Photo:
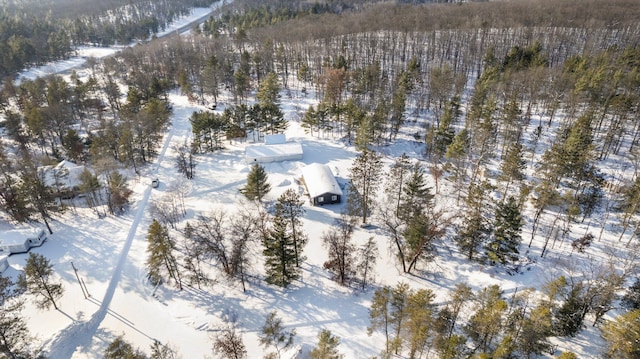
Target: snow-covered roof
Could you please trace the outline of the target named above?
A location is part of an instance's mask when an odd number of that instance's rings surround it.
[[[257,145],[247,146],[245,150],[245,154],[247,162],[270,162],[287,160],[298,159],[302,159],[303,151],[301,143],[290,142],[290,143],[267,145]]]
[[[4,231],[0,234],[0,246],[7,246],[19,244],[23,244],[27,240],[30,238],[38,238],[43,229],[35,229],[31,228],[29,229],[16,229]]]
[[[74,163],[69,161],[63,160],[55,166],[46,166],[39,168],[43,173],[45,184],[49,186],[55,187],[57,178],[57,185],[62,187],[71,188],[79,186],[81,184],[80,175],[87,168],[83,165],[77,165]]]
[[[275,134],[273,135],[265,135],[264,140],[266,145],[269,145],[282,144],[286,143],[286,135],[284,134]]]
[[[303,178],[310,196],[313,198],[328,193],[342,195],[342,192],[330,168],[326,165],[316,163],[303,167],[302,172]]]

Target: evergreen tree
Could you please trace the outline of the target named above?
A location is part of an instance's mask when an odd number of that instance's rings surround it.
[[[155,339],[151,345],[151,354],[150,359],[178,359],[177,353],[172,347],[167,344],[163,344]]]
[[[303,207],[304,201],[301,200],[299,195],[292,189],[288,189],[278,198],[278,202],[276,204],[276,213],[280,215],[288,222],[288,226],[290,230],[290,235],[294,245],[295,261],[296,267],[300,267],[302,261],[305,259],[302,252],[308,240],[306,233],[304,233],[301,218],[304,214],[305,210]]]
[[[272,346],[276,349],[277,358],[281,358],[281,352],[291,346],[296,333],[294,329],[287,331],[282,324],[282,319],[277,316],[277,312],[274,311],[268,314],[259,336],[260,344],[265,347]]]
[[[54,191],[45,183],[44,177],[44,173],[34,168],[32,164],[27,164],[24,168],[25,170],[21,176],[22,187],[20,191],[26,197],[32,212],[38,214],[46,226],[50,234],[53,234],[49,221],[54,213],[63,213],[64,208],[57,200],[54,195]]]
[[[469,320],[468,324],[464,329],[468,336],[475,342],[477,350],[483,353],[489,353],[494,350],[493,344],[497,338],[498,334],[502,331],[504,323],[504,316],[508,308],[506,301],[502,297],[502,291],[498,285],[494,285],[484,288],[477,296],[477,302],[474,313]]]
[[[9,358],[26,358],[31,356],[27,349],[29,343],[32,339],[29,333],[26,320],[21,316],[21,312],[24,302],[19,296],[20,292],[13,289],[14,285],[10,278],[0,276],[0,353]]]
[[[602,329],[602,335],[607,343],[606,358],[613,358],[630,359],[640,357],[640,310],[636,309],[618,316],[615,320],[606,322]]]
[[[134,348],[131,344],[124,340],[123,336],[119,336],[111,342],[105,350],[103,354],[105,359],[145,359],[148,357],[139,350]]]
[[[256,98],[261,106],[279,105],[279,93],[281,89],[278,80],[276,72],[271,72],[260,82]]]
[[[376,152],[366,149],[361,154],[356,157],[350,170],[351,177],[349,194],[347,199],[348,205],[352,211],[351,215],[357,216],[361,216],[363,224],[367,223],[367,219],[372,209],[372,205],[378,188],[382,165],[381,158]]]
[[[554,331],[557,335],[566,336],[575,336],[582,328],[583,321],[586,314],[586,304],[583,297],[583,286],[581,283],[577,283],[570,288],[566,298],[558,310],[554,314]]]
[[[504,197],[508,194],[510,185],[514,182],[521,181],[525,178],[524,171],[526,167],[526,162],[523,157],[524,155],[524,149],[521,143],[519,141],[511,143],[508,148],[506,153],[500,166],[501,175],[500,173],[499,179],[505,183]]]
[[[622,306],[628,309],[640,309],[640,278],[636,278],[632,286],[628,288],[627,293],[623,297],[621,301]]]
[[[273,284],[284,287],[287,287],[290,283],[299,278],[299,269],[295,265],[296,258],[295,253],[295,246],[287,228],[287,222],[282,216],[275,216],[273,220],[273,228],[263,237],[263,253],[265,260],[266,279],[267,283]]]
[[[251,169],[248,175],[247,179],[247,183],[240,191],[244,196],[250,200],[254,200],[261,201],[264,196],[271,190],[271,186],[268,181],[268,176],[263,166],[258,164],[254,164]]]
[[[472,260],[476,257],[482,246],[486,241],[491,233],[491,229],[485,218],[484,213],[487,205],[486,200],[486,191],[489,189],[485,183],[479,185],[472,183],[469,187],[468,195],[465,200],[467,206],[467,210],[463,216],[463,222],[454,239],[461,251],[466,254],[468,259]]]
[[[24,272],[18,277],[18,285],[21,289],[25,290],[36,297],[36,306],[40,309],[47,309],[52,305],[57,311],[58,307],[56,301],[62,297],[64,291],[61,283],[54,283],[52,278],[53,274],[53,266],[46,257],[40,254],[30,252],[25,265]]]
[[[521,353],[525,354],[527,358],[531,358],[531,354],[541,354],[548,351],[551,346],[547,338],[553,334],[552,321],[552,313],[550,308],[543,304],[531,309],[528,317],[523,320],[515,345]]]
[[[402,197],[404,187],[411,170],[411,166],[409,158],[404,152],[401,156],[396,159],[389,172],[386,177],[387,177],[384,189],[387,204],[392,203],[395,209],[394,213],[397,218],[400,214],[400,208]]]
[[[434,317],[433,301],[436,295],[429,289],[420,289],[414,292],[411,292],[407,298],[407,305],[406,309],[407,317],[403,330],[406,334],[409,347],[409,358],[417,358],[421,357],[428,345],[433,334],[432,330]]]
[[[409,221],[433,206],[432,202],[434,197],[430,192],[430,187],[426,186],[426,181],[424,177],[424,168],[417,162],[413,167],[406,182],[402,188],[402,193],[400,205],[399,217]]]
[[[389,286],[384,286],[384,287],[377,289],[374,293],[369,311],[370,326],[366,329],[370,336],[375,330],[382,329],[385,335],[385,354],[391,354],[391,343],[389,338],[390,334],[392,320],[390,307],[392,290]]]
[[[182,291],[181,271],[174,253],[176,249],[175,241],[171,239],[167,227],[160,224],[155,218],[149,227],[147,237],[147,253],[148,255],[146,264],[148,272],[148,276],[152,284],[156,285],[162,282],[163,273],[167,273],[173,279]]]
[[[407,300],[412,291],[407,283],[399,282],[391,291],[391,296],[389,304],[390,313],[390,322],[391,326],[394,331],[394,337],[391,343],[391,347],[394,353],[398,355],[402,348],[404,339],[401,333],[403,329],[405,321],[407,318]]]
[[[340,343],[340,339],[332,334],[329,330],[323,329],[318,335],[318,342],[317,346],[310,351],[309,355],[311,359],[340,359],[344,357],[342,354],[340,354],[337,348]]]
[[[523,222],[518,203],[514,197],[509,197],[506,202],[500,203],[496,209],[494,227],[494,235],[490,240],[487,247],[487,255],[490,262],[504,264],[515,262],[518,258],[518,249],[521,239],[520,233],[522,228]]]
[[[358,250],[356,256],[358,258],[358,262],[356,266],[356,270],[360,277],[361,285],[361,289],[365,289],[366,286],[373,276],[374,267],[378,256],[378,248],[376,243],[373,237],[370,237],[365,244],[362,245]]]
[[[127,178],[118,171],[117,170],[109,173],[107,182],[108,192],[108,203],[109,211],[113,214],[121,213],[129,202],[129,198],[133,192],[126,184]]]

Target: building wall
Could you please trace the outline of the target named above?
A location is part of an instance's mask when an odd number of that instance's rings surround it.
[[[313,198],[313,205],[318,206],[318,205],[333,204],[340,203],[341,201],[341,196],[336,194],[328,193],[327,193],[320,196],[317,196]]]

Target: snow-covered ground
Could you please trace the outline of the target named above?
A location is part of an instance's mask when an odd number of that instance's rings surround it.
[[[175,147],[185,144],[191,133],[189,118],[193,112],[205,108],[189,102],[186,97],[173,92],[170,97],[174,110],[171,126],[164,139],[158,158],[138,175],[129,173],[130,185],[134,192],[132,205],[123,216],[100,218],[81,206],[73,207],[51,224],[55,232],[43,246],[32,250],[46,256],[54,265],[56,279],[63,283],[65,291],[58,310],[43,311],[28,302],[24,312],[31,332],[52,358],[100,358],[107,345],[119,335],[146,352],[154,339],[170,345],[185,359],[211,356],[211,337],[225,327],[227,318],[234,318],[248,351],[249,358],[259,358],[269,351],[259,345],[258,335],[268,313],[276,310],[287,328],[296,330],[295,347],[282,357],[305,357],[309,349],[315,345],[319,331],[326,328],[341,339],[340,351],[348,358],[365,358],[377,355],[385,346],[382,332],[367,336],[368,310],[373,289],[362,292],[336,285],[323,268],[327,250],[322,245],[321,236],[339,215],[344,205],[317,207],[305,206],[304,227],[310,239],[304,251],[307,259],[303,265],[302,279],[286,289],[270,286],[257,279],[250,280],[244,293],[239,283],[231,282],[220,276],[213,285],[202,289],[186,287],[182,292],[171,286],[153,288],[146,279],[146,233],[152,218],[149,212],[149,204],[161,198],[174,186],[186,186],[187,221],[218,208],[230,213],[247,205],[237,190],[245,183],[249,167],[244,160],[245,143],[227,143],[224,151],[209,155],[198,156],[195,179],[190,182],[181,178],[175,168]],[[554,249],[547,258],[530,264],[523,273],[511,276],[498,269],[466,261],[449,241],[439,249],[439,257],[419,276],[403,275],[388,240],[376,226],[367,229],[358,228],[354,236],[358,245],[373,235],[380,251],[375,273],[375,285],[394,285],[402,280],[415,288],[430,288],[437,294],[436,303],[444,303],[456,283],[467,282],[476,290],[491,284],[499,284],[507,296],[525,287],[538,288],[568,261],[571,249],[568,243]],[[329,165],[341,184],[346,182],[352,162],[357,153],[354,148],[334,139],[313,137],[305,134],[297,120],[296,111],[307,109],[315,97],[310,94],[305,97],[283,98],[283,109],[290,123],[286,138],[302,143],[304,152],[303,160],[264,164],[273,189],[266,200],[273,200],[289,188],[298,189],[295,179],[305,165],[316,162]],[[589,326],[574,338],[553,339],[559,350],[572,350],[581,358],[597,358],[603,345],[597,330]],[[78,50],[78,57],[55,65],[48,69],[33,69],[22,74],[22,78],[33,78],[82,66],[88,57],[103,58],[119,49],[84,48]],[[419,159],[424,148],[407,136],[395,144],[380,149],[386,156],[384,160],[386,167],[403,152]],[[25,265],[26,253],[9,257],[10,268],[3,273],[15,278]],[[261,250],[258,244],[254,249],[254,264],[249,273],[259,276],[262,272]],[[606,235],[602,242],[595,243],[589,250],[594,256],[602,255],[606,244],[617,240]],[[85,300],[70,262],[74,264],[91,295]],[[531,258],[539,258],[539,237],[531,248]],[[153,178],[160,179],[160,186],[153,190],[150,185]],[[191,21],[206,15],[203,9],[193,14]],[[524,232],[522,248],[524,252],[530,233]],[[11,226],[0,221],[0,231]],[[575,232],[583,233],[584,228],[576,225]]]
[[[53,223],[54,233],[43,246],[33,250],[48,257],[55,266],[55,275],[66,288],[58,310],[43,311],[28,303],[24,311],[30,329],[53,358],[99,358],[108,344],[119,335],[145,351],[156,340],[170,345],[184,358],[202,358],[211,355],[211,337],[226,325],[225,318],[235,318],[251,359],[261,357],[267,352],[259,344],[258,335],[268,313],[276,310],[287,328],[296,330],[295,345],[284,357],[304,356],[315,344],[320,330],[327,329],[341,338],[340,351],[348,358],[365,358],[378,354],[385,346],[382,332],[367,336],[368,314],[372,289],[362,292],[340,286],[331,280],[322,266],[326,258],[326,249],[322,247],[321,236],[339,215],[344,205],[312,207],[307,204],[303,222],[309,237],[301,280],[286,289],[277,288],[253,278],[244,293],[239,283],[231,282],[220,276],[212,286],[201,289],[186,287],[182,292],[171,286],[154,288],[145,278],[146,232],[152,220],[148,204],[163,197],[173,185],[186,185],[187,221],[218,208],[230,213],[246,205],[238,191],[244,184],[249,168],[244,159],[244,143],[227,143],[224,151],[209,155],[198,156],[195,180],[187,181],[180,177],[175,168],[175,147],[184,144],[190,135],[189,118],[193,112],[204,108],[189,102],[185,96],[174,93],[169,96],[174,108],[172,123],[155,164],[146,167],[138,178],[132,173],[130,181],[134,194],[133,204],[124,216],[99,219],[91,212],[78,206]],[[403,280],[416,288],[430,287],[437,295],[437,303],[444,303],[450,290],[459,282],[468,282],[475,290],[491,284],[499,284],[508,296],[518,288],[539,287],[550,275],[548,265],[559,263],[570,248],[556,250],[545,262],[535,263],[522,273],[512,276],[492,267],[485,267],[462,259],[453,246],[440,248],[440,255],[422,277],[402,275],[387,239],[377,227],[356,229],[355,238],[358,245],[373,235],[381,252],[375,272],[375,285],[393,285]],[[303,166],[315,162],[328,164],[342,183],[347,178],[352,161],[357,154],[354,148],[332,139],[320,139],[306,135],[294,118],[296,109],[305,108],[313,97],[286,100],[283,105],[287,118],[291,119],[287,137],[303,144],[304,160],[265,164],[272,187],[267,200],[274,200],[289,187],[298,190],[295,180]],[[595,329],[589,328],[571,340],[555,341],[559,350],[570,348],[582,358],[595,357],[602,343]],[[419,146],[401,141],[398,145],[386,147],[385,165],[390,165],[392,157],[409,150],[419,153]],[[15,277],[23,267],[27,254],[9,257],[10,268],[4,273]],[[263,272],[260,246],[256,244],[252,274],[260,276]],[[70,263],[75,265],[91,296],[85,300]],[[159,189],[150,188],[151,178],[160,179]]]

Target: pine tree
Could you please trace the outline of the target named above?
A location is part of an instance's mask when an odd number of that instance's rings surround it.
[[[407,300],[412,291],[407,283],[399,282],[391,291],[391,296],[389,304],[390,314],[390,323],[395,335],[391,343],[391,347],[395,354],[398,355],[402,348],[404,339],[401,334],[407,315]]]
[[[287,223],[285,219],[280,216],[275,216],[273,220],[273,227],[263,239],[263,254],[265,258],[266,281],[271,284],[286,287],[300,276],[299,269],[295,265],[296,256],[293,241],[287,229]]]
[[[606,358],[613,358],[630,359],[640,357],[640,310],[636,309],[623,314],[619,316],[614,320],[606,322],[602,329],[602,335],[607,343]]]
[[[279,93],[281,89],[278,80],[276,72],[271,72],[260,82],[258,91],[256,97],[261,106],[278,105],[279,101]]]
[[[268,314],[266,318],[265,323],[262,328],[261,333],[259,333],[260,344],[265,347],[272,346],[276,349],[277,358],[281,358],[281,352],[291,346],[296,333],[294,329],[288,331],[283,327],[281,318],[277,316],[277,312],[274,311]]]
[[[521,237],[520,235],[523,223],[518,203],[514,197],[509,197],[506,202],[499,204],[496,210],[494,226],[494,235],[490,240],[487,247],[487,255],[490,262],[504,264],[515,262],[518,258],[518,246],[520,245]]]
[[[58,307],[56,301],[62,297],[64,291],[61,283],[54,283],[52,278],[53,272],[53,266],[46,257],[40,254],[30,252],[25,265],[24,272],[18,277],[18,286],[36,297],[36,306],[40,309],[47,309],[52,305],[57,311]]]
[[[636,278],[633,284],[628,289],[626,294],[622,298],[621,302],[622,306],[628,309],[640,309],[640,278]]]
[[[541,354],[548,351],[551,346],[547,338],[553,334],[552,321],[552,316],[551,309],[547,306],[543,304],[531,309],[528,317],[524,319],[515,344],[520,352],[526,355],[527,358],[530,358],[532,354]]]
[[[487,185],[483,183],[479,185],[472,183],[469,187],[468,194],[465,200],[467,206],[467,210],[463,216],[463,222],[454,239],[461,251],[466,254],[468,259],[472,260],[475,258],[491,232],[491,228],[484,215],[487,206],[486,197]]]
[[[366,286],[373,276],[374,267],[378,256],[378,248],[376,243],[373,237],[370,237],[365,244],[364,244],[357,250],[356,258],[358,258],[358,262],[356,266],[356,270],[360,277],[361,289],[364,290]]]
[[[521,181],[525,178],[524,171],[526,167],[526,162],[523,157],[524,155],[524,149],[521,143],[518,141],[510,144],[500,166],[501,175],[500,173],[499,179],[505,183],[504,197],[508,194],[509,188],[513,182]]]
[[[248,175],[247,179],[247,183],[240,191],[244,196],[250,200],[262,201],[262,198],[271,190],[271,186],[268,181],[268,176],[263,166],[258,164],[254,164],[251,169]]]
[[[421,357],[424,351],[428,346],[430,340],[433,334],[432,330],[434,318],[433,301],[436,295],[429,289],[421,289],[410,293],[407,298],[407,305],[406,309],[407,317],[403,330],[406,334],[409,345],[409,358],[414,358]]]
[[[323,329],[318,335],[318,342],[317,346],[310,351],[309,355],[311,359],[340,359],[344,357],[342,354],[340,354],[337,348],[340,343],[340,338],[333,335],[329,330]]]
[[[399,217],[408,221],[422,213],[429,208],[433,206],[432,202],[434,197],[426,183],[424,175],[424,169],[420,163],[416,163],[413,167],[402,189],[402,193],[400,205]]]
[[[13,358],[31,357],[27,349],[29,343],[32,339],[29,333],[26,320],[21,316],[21,312],[24,302],[19,296],[19,291],[13,290],[14,284],[10,278],[0,276],[0,353],[9,358]]]
[[[149,227],[147,237],[147,252],[148,256],[146,264],[148,272],[148,276],[152,284],[156,285],[162,282],[163,273],[167,273],[176,283],[181,291],[182,289],[181,271],[174,253],[176,249],[175,241],[169,236],[168,228],[154,219]]]
[[[295,262],[296,267],[300,267],[302,261],[305,259],[302,252],[308,240],[306,233],[304,233],[301,218],[304,214],[305,210],[303,206],[304,202],[301,200],[299,195],[292,189],[288,189],[278,198],[278,202],[276,204],[276,213],[278,213],[288,222],[291,238],[294,244]]]
[[[132,190],[128,188],[126,182],[127,178],[117,171],[111,171],[108,176],[108,204],[109,210],[112,214],[116,214],[120,213],[124,210],[124,206],[129,203],[129,198],[133,192]]]
[[[403,190],[406,181],[409,176],[411,168],[409,157],[404,153],[396,159],[389,172],[386,177],[387,178],[384,189],[387,204],[393,204],[395,210],[394,212],[396,217],[399,216]]]
[[[391,327],[391,313],[390,306],[392,289],[388,286],[384,286],[384,287],[377,289],[374,293],[369,311],[370,325],[367,329],[368,334],[371,335],[375,330],[382,329],[385,335],[385,354],[391,354],[390,340],[389,338]]]
[[[119,336],[111,342],[105,350],[103,354],[105,359],[146,359],[147,357],[140,350],[136,349],[121,336]]]
[[[367,223],[367,219],[372,209],[373,202],[377,191],[381,172],[382,164],[380,155],[373,151],[366,149],[356,157],[350,170],[351,177],[350,188],[347,201],[351,208],[351,215],[357,216],[361,216],[363,225]]]
[[[31,164],[27,163],[24,168],[25,172],[22,173],[21,178],[22,186],[21,193],[25,195],[33,213],[37,213],[46,226],[51,235],[53,232],[49,224],[49,220],[52,219],[52,215],[56,213],[60,213],[64,212],[64,208],[56,199],[51,188],[44,182],[44,174],[36,169]]]
[[[504,323],[503,318],[508,308],[506,301],[502,297],[502,291],[498,285],[494,285],[484,288],[477,296],[477,302],[474,313],[469,320],[468,324],[464,329],[467,334],[475,343],[478,350],[485,353],[489,353],[494,349],[493,344],[498,335],[502,330]]]

